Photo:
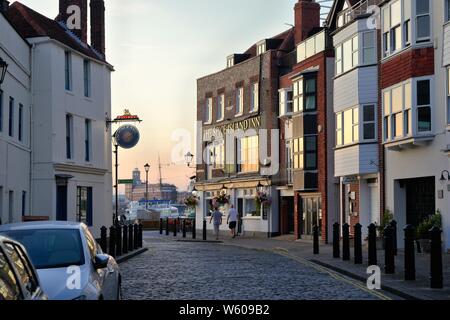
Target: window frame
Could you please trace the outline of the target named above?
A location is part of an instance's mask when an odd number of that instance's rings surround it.
[[[235,95],[235,104],[236,102],[235,111],[236,111],[235,116],[236,117],[242,116],[244,113],[244,87],[242,86],[240,86],[236,88]],[[239,104],[239,108],[238,110],[238,106]]]
[[[236,149],[237,147],[237,173],[242,174],[257,173],[260,171],[259,152],[260,148],[259,147],[259,135],[255,134],[257,135],[247,136],[237,138]],[[243,156],[243,141],[245,141],[245,148],[246,152]],[[252,144],[249,148],[249,142],[255,142],[255,146]],[[253,154],[256,148],[256,154],[257,155]],[[248,161],[250,163],[245,163],[244,161]],[[256,159],[252,158],[256,155]],[[256,163],[251,162],[256,160]]]
[[[73,115],[68,113],[66,115],[66,159],[69,160],[73,160],[74,156],[73,143]]]
[[[225,118],[225,93],[219,93],[216,99],[216,122],[220,122],[224,120]],[[219,116],[220,113],[220,118]]]
[[[91,98],[92,93],[91,82],[91,61],[87,59],[84,59],[83,62],[83,72],[84,92],[84,96],[87,98]]]
[[[92,120],[88,119],[85,119],[85,162],[92,162]]]
[[[259,93],[260,86],[259,82],[252,82],[250,86],[251,90],[250,95],[251,93],[251,100],[250,109],[250,113],[255,113],[259,111],[260,104]]]
[[[18,118],[18,139],[21,143],[23,140],[23,124],[24,108],[23,104],[19,103]]]
[[[66,50],[64,54],[65,74],[65,90],[71,92],[73,91],[73,87],[72,70],[72,53],[68,50]]]
[[[3,132],[3,124],[4,116],[3,118],[4,112],[4,95],[5,97],[3,90],[0,89],[0,133]]]
[[[204,124],[210,124],[212,123],[213,105],[213,99],[212,97],[208,97],[205,99],[204,112]]]
[[[14,127],[15,103],[15,99],[12,97],[10,97],[9,102],[8,124],[8,133],[9,137],[13,138],[14,136]]]

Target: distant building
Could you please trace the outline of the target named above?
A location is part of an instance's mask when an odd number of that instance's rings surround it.
[[[148,200],[167,200],[176,203],[178,200],[178,193],[177,188],[175,185],[163,183],[161,188],[160,184],[152,184],[148,183]],[[146,199],[146,186],[145,181],[141,181],[141,172],[136,168],[133,172],[133,183],[125,186],[125,192],[126,198],[132,201],[140,201]]]

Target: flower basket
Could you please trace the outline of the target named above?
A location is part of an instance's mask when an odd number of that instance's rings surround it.
[[[255,199],[257,210],[259,213],[261,210],[261,208],[267,207],[271,207],[270,206],[272,202],[271,199],[266,192],[258,192],[255,198]]]
[[[223,206],[229,204],[230,200],[230,196],[227,195],[222,193],[223,194],[217,195],[219,196],[214,197],[212,203],[214,207],[219,206]]]
[[[194,196],[190,196],[188,197],[184,200],[184,204],[189,208],[195,208],[198,204],[198,198]]]

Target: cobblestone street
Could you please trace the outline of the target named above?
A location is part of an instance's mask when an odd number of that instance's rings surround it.
[[[145,239],[150,251],[120,265],[123,278],[123,297],[127,300],[247,300],[371,300],[380,298],[347,281],[334,277],[328,273],[316,269],[310,266],[273,252],[252,250],[212,243],[201,243],[179,242],[172,239],[153,236]]]

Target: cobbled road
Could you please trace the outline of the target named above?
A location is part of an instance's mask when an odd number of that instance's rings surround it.
[[[123,281],[122,287],[124,300],[376,300],[378,297],[347,282],[334,278],[329,274],[302,263],[272,252],[252,250],[212,243],[198,243],[180,242],[157,237],[146,238],[149,251],[120,265]]]

